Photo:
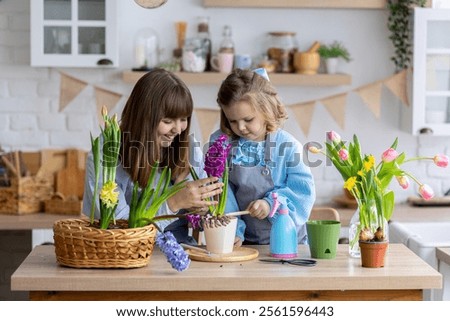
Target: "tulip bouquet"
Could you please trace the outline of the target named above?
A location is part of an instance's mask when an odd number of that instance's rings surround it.
[[[358,238],[349,242],[364,241],[380,242],[386,240],[385,225],[392,215],[395,201],[394,192],[388,188],[394,176],[403,189],[409,188],[410,179],[419,186],[419,194],[426,200],[432,199],[434,193],[430,186],[422,183],[410,173],[400,168],[404,163],[417,160],[432,160],[438,167],[447,167],[449,159],[446,155],[439,154],[433,157],[422,157],[406,158],[406,154],[397,152],[398,139],[395,139],[391,146],[381,155],[381,159],[377,164],[374,155],[362,153],[360,144],[356,135],[352,136],[354,140],[347,145],[336,132],[331,131],[327,133],[326,151],[322,150],[312,145],[308,146],[311,153],[321,153],[328,157],[344,179],[344,188],[353,195],[358,204],[360,225],[356,234]]]

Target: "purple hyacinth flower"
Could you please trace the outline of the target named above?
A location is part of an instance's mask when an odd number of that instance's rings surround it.
[[[191,225],[193,229],[195,229],[200,227],[200,223],[201,219],[200,215],[196,214],[190,214],[186,215],[186,217],[187,220]]]
[[[222,177],[223,173],[225,170],[227,160],[229,152],[231,148],[231,144],[229,144],[227,135],[221,134],[216,140],[209,148],[205,156],[205,166],[204,168],[208,176]]]
[[[159,233],[156,239],[156,243],[162,252],[166,255],[167,261],[171,264],[173,268],[180,272],[186,270],[189,266],[191,261],[189,257],[180,244],[178,244],[173,234],[169,231],[164,233]]]

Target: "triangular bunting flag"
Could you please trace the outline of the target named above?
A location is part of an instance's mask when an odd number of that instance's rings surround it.
[[[377,83],[370,84],[355,90],[355,92],[359,94],[362,99],[375,116],[378,118],[380,117],[381,104],[381,100],[382,82],[375,82]]]
[[[347,93],[343,93],[345,94],[334,95],[336,96],[329,97],[320,101],[326,108],[333,118],[342,129],[344,129],[345,123],[345,113]]]
[[[384,85],[395,95],[402,101],[404,105],[409,107],[409,101],[407,95],[407,69],[405,69],[400,72],[396,74],[384,81]]]
[[[206,144],[209,140],[210,135],[211,135],[214,128],[214,127],[219,120],[220,112],[219,110],[206,109],[200,108],[195,108],[194,110],[201,132],[203,141],[201,143]]]
[[[87,85],[87,83],[61,72],[60,73],[60,92],[59,111],[61,111],[81,92]]]
[[[314,102],[301,103],[289,106],[293,111],[295,115],[295,117],[301,128],[306,137],[307,135],[308,137],[310,127],[312,120],[313,115],[316,101],[312,101]]]
[[[97,116],[100,124],[102,119],[101,110],[101,109],[104,104],[107,108],[108,112],[113,109],[117,102],[121,99],[122,95],[108,90],[97,87],[94,86],[96,99],[97,112]]]

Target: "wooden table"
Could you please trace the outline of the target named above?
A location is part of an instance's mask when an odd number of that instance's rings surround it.
[[[328,260],[318,260],[316,267],[304,267],[260,262],[256,259],[248,261],[231,263],[191,262],[189,269],[183,272],[173,270],[159,249],[155,249],[148,267],[133,269],[78,269],[59,266],[56,261],[53,246],[37,246],[11,277],[11,287],[12,291],[30,291],[30,299],[35,300],[181,300],[327,300],[422,300],[422,289],[441,288],[442,276],[402,244],[391,244],[389,249],[384,268],[361,268],[360,259],[348,257],[348,245],[339,245],[336,259]],[[269,246],[255,246],[260,252],[259,258],[267,257]],[[309,249],[304,245],[299,246],[300,257],[309,257]]]

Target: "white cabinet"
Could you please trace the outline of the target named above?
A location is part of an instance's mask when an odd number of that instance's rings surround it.
[[[118,67],[117,14],[117,0],[31,0],[31,66],[94,67],[99,66]]]
[[[450,136],[450,24],[450,9],[442,9],[416,8],[414,12],[414,59],[413,82],[413,121],[412,129],[414,135],[425,133],[431,133],[438,136]]]

